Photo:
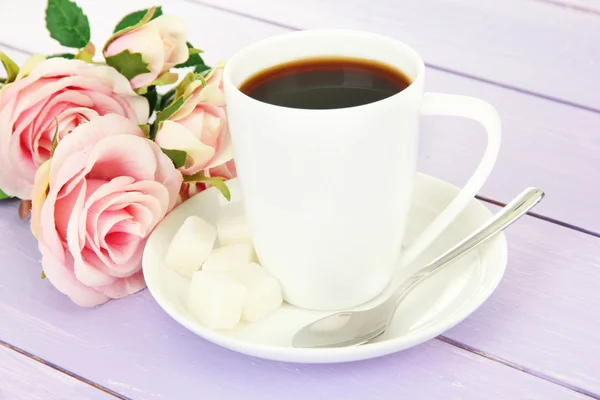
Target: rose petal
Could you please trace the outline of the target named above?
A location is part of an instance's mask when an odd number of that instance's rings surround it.
[[[104,248],[110,252],[110,244],[106,241],[106,237],[117,224],[128,226],[136,226],[136,224],[128,223],[123,225],[123,222],[131,221],[132,219],[131,215],[127,212],[122,209],[120,210],[110,211],[106,211],[102,213],[102,218],[98,218],[98,224],[96,228],[98,233],[99,241],[99,246]],[[140,231],[139,227],[137,230],[138,236],[139,236]],[[129,229],[134,233],[135,229]],[[111,255],[111,259],[115,260],[114,259]]]
[[[177,122],[184,127],[193,134],[196,139],[201,141],[204,144],[214,149],[216,144],[216,140],[212,141],[210,137],[203,140],[203,133],[205,126],[205,120],[206,114],[202,108],[198,107],[186,117],[181,119]]]
[[[171,211],[174,206],[177,199],[177,194],[183,182],[183,177],[179,170],[174,168],[173,164],[169,157],[165,155],[157,143],[151,142],[150,145],[156,157],[158,166],[155,175],[154,180],[162,184],[167,190],[170,200],[167,212]]]
[[[46,246],[54,252],[59,261],[63,261],[64,257],[64,253],[62,241],[56,228],[57,224],[55,217],[55,207],[57,199],[63,187],[68,181],[70,185],[76,186],[78,182],[84,176],[76,174],[82,172],[86,156],[82,153],[77,153],[70,157],[64,165],[63,171],[55,172],[56,178],[54,183],[50,182],[50,189],[47,197],[41,209],[39,231],[39,241],[44,242]],[[50,166],[50,176],[52,176],[52,171],[55,167],[53,162]]]
[[[218,166],[222,165],[232,160],[234,156],[233,152],[233,148],[230,135],[228,130],[221,135],[222,142],[219,146],[219,149],[215,155],[208,164],[207,168],[214,168]]]
[[[73,258],[73,266],[75,275],[80,282],[85,285],[91,287],[108,285],[114,282],[114,277],[104,272],[100,269],[95,268],[93,264],[87,262],[83,257],[83,250],[86,244],[85,237],[82,233],[80,227],[82,220],[83,209],[85,200],[87,182],[83,180],[81,189],[77,194],[77,198],[72,208],[71,214],[68,220],[66,238],[69,251]]]
[[[127,186],[135,181],[132,177],[125,176],[121,176],[113,179],[108,182],[103,180],[88,180],[88,185],[93,184],[93,190],[88,190],[87,197],[82,212],[82,221],[86,224],[79,229],[85,231],[92,237],[97,247],[101,247],[99,235],[97,228],[99,219],[101,215],[112,203],[112,199],[121,195]]]
[[[137,125],[126,118],[115,114],[111,114],[95,119],[95,124],[83,124],[79,126],[69,135],[63,139],[54,153],[51,172],[51,184],[56,179],[55,172],[60,170],[66,158],[75,153],[80,151],[90,153],[96,146],[98,142],[107,137],[126,134],[140,137],[144,137],[144,133]]]
[[[52,121],[54,117],[58,117],[57,109],[52,108],[61,103],[66,103],[72,107],[81,110],[88,110],[95,105],[91,98],[82,92],[73,90],[67,90],[51,96],[40,113],[36,121],[38,124],[42,122]],[[63,112],[65,108],[65,104],[63,104],[61,112]],[[96,111],[92,110],[96,116],[99,114]],[[39,127],[39,125],[35,127]]]
[[[107,231],[103,222],[107,212],[121,210],[125,211],[132,217],[129,223],[139,226],[140,239],[146,237],[166,212],[169,205],[169,193],[165,187],[158,182],[150,181],[133,182],[132,177],[123,177],[116,178],[100,187],[94,192],[89,195],[82,213],[82,219],[86,221],[87,240],[86,245],[104,265],[102,272],[115,276],[127,276],[139,265],[139,260],[133,256],[133,241],[130,248],[127,253],[122,250],[117,256],[101,235]],[[118,231],[133,233],[133,228],[122,228]]]
[[[192,166],[188,168],[181,168],[181,171],[186,174],[193,174],[203,169],[213,156],[215,152],[214,148],[208,146],[203,143],[189,130],[177,122],[165,121],[156,136],[156,143],[162,147],[168,149],[185,150],[194,161]]]
[[[142,251],[146,239],[140,239],[138,243],[138,248],[134,254],[122,259],[120,263],[117,264],[111,257],[108,250],[97,246],[89,235],[86,236],[86,247],[82,250],[82,254],[86,254],[85,258],[88,263],[95,266],[95,268],[112,277],[119,278],[128,277],[140,267]]]
[[[129,106],[127,102],[119,98],[115,98],[109,94],[101,93],[97,92],[83,91],[93,104],[93,108],[99,111],[99,115],[116,114],[124,116],[131,120],[135,120],[135,116]],[[143,119],[141,123],[145,122]]]
[[[55,202],[54,212],[56,224],[56,229],[60,237],[67,237],[67,224],[72,218],[73,211],[78,199],[81,194],[80,192],[84,189],[84,183],[83,179],[80,179],[77,186],[63,195]]]
[[[131,135],[121,135],[114,137],[98,141],[92,150],[87,162],[87,166],[86,170],[90,178],[110,180],[115,177],[124,176],[131,177],[136,180],[153,180],[157,167],[154,153],[148,144],[151,143],[147,139]],[[129,156],[133,153],[137,153],[135,157]]]
[[[110,211],[104,213],[100,220],[100,224],[98,228],[101,232],[103,248],[107,250],[109,256],[116,266],[127,264],[134,258],[143,237],[140,233],[139,225],[131,221],[131,216],[125,211]]]
[[[49,160],[42,164],[36,173],[32,193],[32,207],[31,230],[37,240],[39,236],[41,209],[47,197],[47,193],[49,188],[50,162]]]
[[[147,23],[150,27],[156,28],[164,42],[168,40],[171,44],[171,50],[169,56],[165,58],[165,64],[164,71],[171,68],[178,64],[183,63],[188,60],[189,52],[186,44],[187,40],[187,26],[185,20],[178,16],[174,15],[163,15]]]
[[[15,196],[24,199],[28,199],[31,195],[32,187],[32,183],[23,177],[19,170],[15,168],[11,160],[11,143],[12,135],[0,134],[0,186],[7,195]],[[0,108],[0,127],[10,130],[12,126],[11,122],[14,109],[14,104],[8,103],[4,108]],[[5,86],[0,93],[3,93]]]
[[[235,178],[237,175],[237,173],[235,165],[235,161],[232,159],[227,162],[217,166],[211,168],[206,171],[205,170],[205,174],[210,177],[221,177],[227,179]]]
[[[128,278],[118,279],[114,284],[103,287],[97,289],[107,296],[115,299],[124,297],[134,293],[138,292],[146,287],[142,271],[140,270]]]
[[[198,99],[199,103],[202,103],[221,107],[225,106],[225,99],[224,92],[216,85],[212,84],[208,84],[200,91]]]
[[[44,272],[47,278],[57,290],[66,295],[74,302],[79,305],[85,307],[93,307],[104,303],[108,301],[110,297],[87,286],[78,281],[73,272],[73,260],[69,258],[62,260],[55,257],[55,251],[46,247],[40,241],[40,250],[42,254],[42,264]]]
[[[68,220],[66,238],[69,251],[75,261],[73,265],[75,275],[82,284],[93,287],[110,284],[115,281],[112,276],[106,274],[85,261],[82,256],[82,250],[85,245],[85,239],[81,240],[79,227],[83,208],[85,200],[85,190],[86,182],[82,180],[83,188],[79,192],[70,217]]]
[[[174,192],[173,188],[169,189],[163,182],[147,181],[139,181],[128,186],[129,195],[118,200],[125,201],[133,207],[128,210],[137,222],[141,224],[145,234],[149,234],[154,227],[170,209],[171,198],[170,193]],[[149,215],[144,212],[143,210],[149,210]],[[178,182],[175,179],[172,186]],[[150,219],[146,218],[149,216],[153,217]],[[177,172],[178,177],[182,176]]]

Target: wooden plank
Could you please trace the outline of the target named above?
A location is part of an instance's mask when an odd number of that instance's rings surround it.
[[[115,399],[116,397],[60,372],[13,350],[0,346],[0,399],[11,400],[56,400],[75,399],[79,400],[106,399]]]
[[[536,370],[536,375],[574,387],[584,388],[588,393],[600,394],[600,296],[600,239],[533,218],[527,217],[508,229],[509,261],[503,282],[486,303],[468,319],[444,336],[487,354],[519,365],[526,370]]]
[[[363,0],[305,0],[301,2],[286,0],[275,2],[268,0],[194,0],[200,3],[207,4],[297,28],[330,28],[334,27],[367,30],[395,37],[411,45],[420,52],[429,64],[454,71],[591,108],[600,110],[600,82],[597,77],[600,66],[600,47],[594,39],[600,37],[600,18],[597,14],[587,13],[538,1],[523,1],[519,0],[497,1],[463,0],[459,1],[423,0],[417,2],[388,0],[373,0],[366,8]]]
[[[600,114],[572,107],[437,70],[428,69],[428,90],[465,94],[486,99],[497,107],[503,120],[504,138],[498,162],[489,181],[480,194],[495,201],[506,202],[526,186],[536,185],[542,187],[550,195],[535,211],[545,216],[595,232],[600,234],[600,218],[590,218],[589,211],[596,208],[596,182],[600,181],[600,138],[596,130],[600,123]],[[420,170],[439,176],[459,186],[464,184],[479,160],[485,141],[481,128],[473,122],[454,118],[427,117],[424,121],[421,151]],[[191,40],[206,51],[205,57],[212,64],[219,59],[226,59],[242,47],[257,40],[286,31],[286,29],[191,3],[173,0],[165,6],[165,12],[183,15],[188,22]],[[42,24],[43,14],[42,0],[34,0],[29,14],[8,10],[12,14],[4,19],[10,23],[0,25],[0,41],[9,35],[15,38],[15,44],[29,51],[44,50],[49,53],[60,50],[48,36]],[[91,16],[93,34],[100,48],[100,38],[107,37],[117,18],[111,18],[106,10],[110,10],[110,15],[119,15],[154,4],[151,0],[138,0],[127,2],[112,0],[104,2],[85,0],[79,2]],[[230,27],[228,34],[223,34],[222,27]]]
[[[176,323],[157,306],[147,291],[92,309],[80,308],[39,278],[40,269],[34,241],[25,224],[16,219],[16,202],[5,202],[0,205],[0,320],[0,339],[10,343],[123,395],[135,399],[182,399],[190,397],[208,399],[242,398],[247,399],[384,399],[399,398],[422,399],[540,399],[588,399],[585,395],[475,354],[436,340],[404,352],[368,361],[333,365],[307,365],[272,362],[248,357],[222,349],[199,338]],[[585,329],[587,321],[580,321],[580,329]]]

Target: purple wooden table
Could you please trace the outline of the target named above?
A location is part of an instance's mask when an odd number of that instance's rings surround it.
[[[164,11],[186,17],[192,41],[204,49],[209,63],[230,57],[235,51],[256,40],[290,30],[323,27],[363,29],[390,35],[413,45],[426,59],[429,89],[478,96],[497,106],[504,123],[504,139],[499,161],[480,198],[495,210],[527,186],[541,186],[549,195],[535,211],[508,230],[509,262],[505,278],[490,299],[466,321],[442,336],[410,350],[373,360],[337,365],[305,365],[271,362],[239,355],[206,342],[178,325],[158,307],[147,291],[91,310],[79,308],[39,278],[41,269],[36,244],[27,226],[16,218],[16,201],[0,203],[0,399],[190,399],[393,399],[600,399],[600,213],[597,200],[600,178],[600,5],[597,0],[413,1],[377,0],[366,2],[359,0],[164,0]],[[483,137],[479,126],[467,120],[434,118],[424,120],[420,170],[461,186],[478,160]],[[35,51],[49,53],[60,49],[46,34],[43,23],[45,0],[2,3],[0,48],[19,62]],[[78,0],[90,17],[94,42],[107,37],[117,19],[128,12],[156,4],[150,0]]]

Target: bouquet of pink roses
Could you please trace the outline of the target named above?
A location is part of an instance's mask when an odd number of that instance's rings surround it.
[[[52,37],[74,52],[45,56],[36,53],[19,68],[6,54],[0,52],[0,59],[6,71],[6,78],[0,80],[0,199],[14,197],[22,199],[20,213],[23,218],[31,212],[31,228],[38,241],[42,257],[43,276],[80,306],[93,306],[137,292],[146,287],[140,266],[143,246],[154,227],[179,203],[212,184],[228,198],[229,192],[223,181],[236,176],[227,126],[222,81],[223,62],[210,69],[188,41],[185,22],[177,16],[163,15],[160,7],[135,12],[122,19],[102,48],[103,62],[96,59],[87,17],[76,4],[68,0],[49,0],[46,12],[46,26]],[[169,85],[169,90],[157,89]]]

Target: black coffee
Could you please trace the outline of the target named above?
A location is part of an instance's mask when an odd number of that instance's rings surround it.
[[[363,105],[384,99],[400,92],[409,86],[411,82],[402,72],[390,66],[374,61],[349,58],[316,58],[299,60],[278,65],[262,71],[251,77],[242,84],[240,88],[242,92],[255,99],[270,104],[292,108],[309,109],[336,109]]]

